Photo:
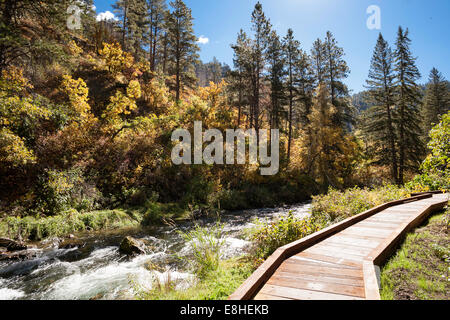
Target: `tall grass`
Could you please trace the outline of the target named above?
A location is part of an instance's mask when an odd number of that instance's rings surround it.
[[[193,258],[191,265],[199,278],[205,278],[208,273],[217,270],[220,262],[221,252],[224,245],[223,232],[224,225],[218,222],[213,227],[209,228],[197,226],[188,232],[178,232],[191,247]]]
[[[192,286],[184,289],[177,289],[174,283],[167,285],[159,285],[154,283],[151,289],[144,288],[140,285],[133,283],[133,288],[137,299],[144,300],[224,300],[238,288],[251,274],[254,270],[251,263],[243,258],[234,258],[220,262],[217,269],[206,274],[204,278],[194,282]]]

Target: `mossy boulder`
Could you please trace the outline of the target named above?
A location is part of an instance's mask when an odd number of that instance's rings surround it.
[[[126,236],[122,241],[120,245],[119,250],[122,254],[131,255],[136,255],[145,254],[146,252],[146,248],[145,244],[141,241],[136,239],[129,236]]]

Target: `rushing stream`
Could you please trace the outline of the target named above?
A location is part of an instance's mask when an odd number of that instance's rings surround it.
[[[162,226],[144,230],[132,230],[116,232],[90,233],[78,235],[74,245],[61,248],[50,240],[39,245],[34,259],[18,262],[0,262],[0,300],[19,299],[128,299],[133,298],[132,283],[141,287],[150,288],[156,276],[161,284],[169,279],[179,287],[188,286],[194,278],[187,270],[184,257],[189,257],[190,247],[175,229],[187,231],[194,225],[189,221],[176,227]],[[255,218],[271,220],[292,210],[296,217],[301,218],[308,216],[310,207],[309,203],[273,209],[256,209],[222,214],[221,221],[224,225],[224,248],[222,252],[223,258],[242,255],[249,244],[245,239],[242,231],[252,226]],[[118,251],[118,246],[125,235],[131,235],[146,242],[151,249],[151,253],[131,258],[121,255]],[[205,219],[198,222],[202,225],[211,226],[215,223],[213,219]]]

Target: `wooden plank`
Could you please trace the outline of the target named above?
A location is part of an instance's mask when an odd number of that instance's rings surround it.
[[[358,224],[364,224],[369,223],[385,225],[394,226],[398,225],[398,223],[393,221],[379,221],[384,217],[381,217],[377,215],[374,216],[363,221]]]
[[[299,300],[362,300],[362,298],[351,296],[336,294],[328,293],[317,291],[308,290],[293,288],[283,287],[272,285],[267,284],[262,288],[261,293],[265,294],[272,295]]]
[[[310,274],[304,272],[300,274],[296,273],[288,272],[277,270],[273,276],[283,277],[288,278],[299,279],[324,282],[328,283],[343,284],[362,287],[364,286],[364,278],[352,278],[344,276],[340,276],[329,274],[320,273]]]
[[[254,300],[264,300],[268,301],[277,300],[292,300],[292,299],[276,296],[274,295],[264,294],[260,292],[254,298]]]
[[[406,219],[414,215],[418,212],[422,211],[420,208],[409,213],[388,212],[382,212],[373,217],[373,218],[377,217],[378,218],[385,218],[383,217],[390,218],[401,218]]]
[[[386,238],[385,237],[372,235],[352,234],[345,233],[345,229],[344,231],[342,231],[338,234],[335,236],[341,236],[351,238],[366,240],[381,242],[382,241]]]
[[[346,253],[358,256],[366,257],[373,249],[374,248],[361,247],[340,243],[334,243],[327,241],[323,242],[316,246],[322,249],[325,249],[330,250],[334,252],[336,251],[342,253]]]
[[[333,235],[349,227],[390,207],[402,204],[406,202],[413,201],[418,201],[424,199],[430,198],[433,196],[430,194],[424,194],[413,197],[389,202],[368,210],[362,213],[352,217],[347,218],[347,219],[304,238],[284,246],[280,248],[285,252],[286,256],[291,256],[309,247],[310,247],[324,239]]]
[[[409,215],[406,217],[395,216],[387,215],[383,215],[379,214],[381,215],[376,215],[365,220],[364,222],[375,222],[386,223],[395,224],[402,221],[409,219],[410,219],[411,215]]]
[[[365,297],[368,300],[381,300],[377,278],[375,268],[372,261],[368,261],[366,260],[363,264],[364,283]]]
[[[360,262],[356,262],[351,260],[349,260],[342,258],[328,256],[317,254],[312,253],[310,252],[304,251],[302,252],[297,254],[296,256],[309,258],[319,261],[329,262],[345,266],[349,266],[355,268],[360,268],[361,266]]]
[[[425,202],[423,201],[417,201],[419,202],[414,202],[397,206],[392,207],[385,210],[386,211],[398,211],[405,212],[411,210],[415,210],[423,206]],[[432,203],[435,200],[431,200]]]
[[[395,208],[395,210],[389,210],[391,211],[386,210],[380,213],[379,215],[384,216],[384,215],[388,216],[392,216],[405,217],[415,214],[417,211],[421,211],[422,207],[417,207],[419,208],[406,210],[400,209]]]
[[[299,278],[299,279],[279,277],[276,273],[268,280],[267,284],[276,286],[294,288],[331,293],[359,297],[365,297],[365,291],[363,286],[360,287],[341,284],[336,284],[317,281],[319,280],[310,281]]]
[[[312,253],[319,254],[327,256],[339,258],[343,258],[361,264],[364,257],[359,255],[355,255],[347,253],[343,253],[335,250],[328,250],[315,246],[313,247],[309,248],[305,251]]]
[[[348,277],[353,278],[362,279],[363,276],[362,269],[350,269],[335,267],[324,267],[305,265],[298,261],[286,260],[278,269],[278,270],[295,274],[299,274],[306,273],[314,275],[314,274],[321,273],[331,275],[336,275]]]
[[[326,241],[334,243],[338,243],[347,244],[353,246],[363,247],[368,248],[375,248],[379,245],[381,241],[379,239],[378,241],[373,239],[367,240],[369,239],[364,239],[361,237],[356,237],[344,235],[340,233],[330,238],[326,239]]]
[[[309,259],[297,255],[293,256],[286,260],[297,260],[301,262],[301,263],[305,265],[318,266],[323,266],[336,267],[350,269],[357,269],[357,267],[355,267],[344,265],[340,265],[335,263],[320,261]]]
[[[367,221],[373,222],[388,223],[393,223],[397,224],[397,225],[409,220],[410,218],[411,217],[405,218],[396,218],[384,217],[380,217],[376,216],[378,217],[374,217]]]
[[[377,228],[389,230],[392,229],[396,229],[398,226],[398,224],[389,223],[373,220],[371,221],[366,221],[358,223],[358,226],[361,227],[365,227],[377,229]]]
[[[353,226],[342,232],[351,233],[364,234],[381,236],[385,237],[389,236],[392,232],[392,230],[375,229],[360,227],[356,226]]]

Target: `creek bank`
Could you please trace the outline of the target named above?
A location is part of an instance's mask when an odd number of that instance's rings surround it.
[[[4,260],[8,261],[21,260],[30,259],[35,256],[34,252],[29,250],[30,248],[26,245],[24,243],[6,238],[0,238],[0,261],[4,261]]]

